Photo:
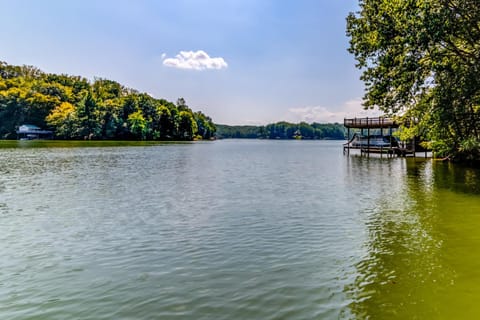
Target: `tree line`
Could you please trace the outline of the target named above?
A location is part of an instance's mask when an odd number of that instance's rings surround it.
[[[303,122],[297,124],[286,122],[279,122],[261,126],[233,126],[217,124],[217,138],[224,138],[269,139],[345,139],[345,129],[343,125],[337,123],[329,124],[314,123],[310,124]]]
[[[350,52],[354,54],[360,68],[363,72],[361,79],[365,82],[366,90],[364,99],[366,108],[378,107],[388,114],[404,120],[412,125],[402,129],[403,138],[419,136],[428,141],[427,146],[433,149],[438,156],[461,161],[480,161],[480,13],[478,1],[466,0],[410,0],[400,1],[378,0],[359,0],[359,12],[350,13],[347,19],[347,34],[350,38]]]
[[[164,99],[156,99],[149,95],[123,86],[115,81],[97,78],[92,82],[78,76],[52,74],[46,73],[33,66],[15,66],[0,61],[0,139],[16,139],[16,129],[23,124],[31,124],[43,128],[53,130],[57,139],[113,139],[136,140],[180,140],[209,139],[214,137],[216,129],[211,118],[200,112],[193,112],[187,105],[183,98],[179,98],[175,104]]]

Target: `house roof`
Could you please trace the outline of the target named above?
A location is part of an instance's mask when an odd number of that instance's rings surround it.
[[[18,128],[17,134],[48,134],[46,135],[51,134],[54,132],[47,130],[43,130],[39,127],[34,125],[26,124],[22,125]]]
[[[39,130],[41,128],[39,127],[34,125],[28,124],[24,124],[19,127],[21,128],[35,129]]]

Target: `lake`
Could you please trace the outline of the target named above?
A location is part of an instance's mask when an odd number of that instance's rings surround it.
[[[426,159],[343,156],[341,141],[293,141],[226,140],[210,142],[183,143],[45,142],[0,142],[0,319],[376,319],[441,319],[480,318],[480,171]]]

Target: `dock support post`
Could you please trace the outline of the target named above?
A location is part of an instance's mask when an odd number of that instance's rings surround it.
[[[371,128],[367,127],[367,154],[368,158],[370,154],[370,129]],[[367,119],[367,124],[368,122],[368,117]]]
[[[347,130],[347,155],[349,155],[350,149],[350,127],[348,127]]]

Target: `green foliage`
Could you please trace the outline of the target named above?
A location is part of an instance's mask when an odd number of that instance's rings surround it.
[[[147,122],[144,117],[141,110],[138,110],[128,116],[128,126],[132,135],[133,135],[138,139],[144,140],[146,137],[148,130]]]
[[[459,151],[463,156],[466,160],[473,160],[480,159],[480,142],[478,139],[474,138],[468,138],[470,139],[463,140],[460,145],[459,150]]]
[[[184,140],[193,140],[194,137],[197,132],[197,124],[191,112],[185,111],[180,111],[178,116],[179,120],[179,126],[178,128],[179,132],[181,138],[182,136]]]
[[[75,137],[78,131],[77,125],[78,123],[77,115],[75,107],[69,102],[62,102],[61,104],[54,108],[46,118],[47,124],[51,127],[55,127],[57,136],[66,139],[71,139]]]
[[[216,132],[216,136],[221,139],[228,138],[244,139],[248,139],[265,138],[265,126],[260,127],[256,126],[233,126],[218,124],[216,124],[217,131]]]
[[[107,139],[190,140],[200,137],[207,140],[214,136],[216,129],[211,119],[200,112],[193,113],[183,98],[179,98],[176,104],[163,99],[156,99],[148,95],[125,87],[114,81],[98,78],[92,83],[83,78],[65,75],[47,74],[34,67],[28,66],[13,66],[0,61],[0,138],[15,138],[16,128],[25,123],[55,130],[56,138],[65,139]]]
[[[345,139],[345,130],[343,125],[337,123],[333,124],[324,124],[316,123],[308,124],[304,122],[296,124],[285,122],[272,123],[265,126],[238,126],[216,125],[218,138],[224,138],[273,139]]]
[[[202,139],[211,139],[213,138],[216,131],[216,127],[211,118],[205,115],[201,112],[199,112],[201,111],[193,113],[194,117],[197,124],[198,132],[197,131],[198,136]]]
[[[97,121],[98,115],[98,108],[97,104],[92,95],[90,90],[78,106],[76,111],[80,129],[79,133],[81,137],[90,139],[94,138],[98,138],[100,131],[99,122]]]
[[[410,130],[410,134],[420,134],[423,138],[431,141],[431,145],[437,153],[460,159],[477,157],[478,153],[471,142],[480,140],[480,112],[476,106],[480,105],[480,77],[478,77],[480,61],[480,12],[477,1],[412,0],[402,1],[374,0],[360,0],[360,12],[350,14],[347,19],[347,35],[351,38],[349,51],[355,55],[359,68],[363,70],[362,79],[366,84],[365,107],[370,108],[377,106],[387,114],[396,115],[408,121],[416,129]]]

